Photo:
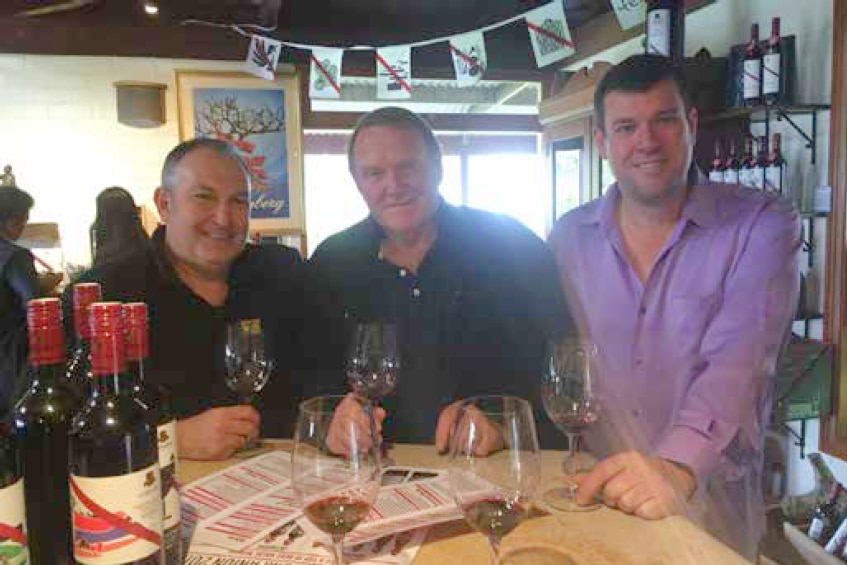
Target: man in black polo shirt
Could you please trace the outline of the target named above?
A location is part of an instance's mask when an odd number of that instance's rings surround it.
[[[561,334],[570,323],[563,300],[553,259],[541,240],[512,218],[468,208],[448,205],[437,191],[442,177],[441,153],[433,132],[416,114],[388,106],[365,116],[354,131],[348,151],[349,169],[371,213],[367,219],[325,240],[312,256],[320,284],[338,299],[337,309],[353,320],[394,320],[399,326],[402,365],[395,393],[384,399],[386,435],[395,440],[413,442],[434,442],[442,450],[456,412],[455,401],[477,394],[510,394],[537,400],[547,340]],[[515,187],[515,199],[521,198],[519,187]]]
[[[249,174],[235,151],[223,141],[199,139],[179,144],[167,157],[162,172],[162,186],[155,191],[155,202],[165,225],[156,229],[148,252],[93,268],[81,280],[101,282],[106,300],[143,301],[149,305],[151,350],[146,379],[150,386],[165,388],[178,417],[178,441],[181,456],[198,459],[219,459],[228,457],[249,439],[260,435],[285,438],[291,434],[298,402],[306,392],[303,384],[308,373],[307,320],[317,320],[311,309],[315,303],[306,266],[294,250],[280,246],[246,245],[249,205]],[[261,397],[261,414],[252,406],[235,404],[235,396],[224,383],[224,349],[226,320],[261,318],[269,354],[277,365]]]

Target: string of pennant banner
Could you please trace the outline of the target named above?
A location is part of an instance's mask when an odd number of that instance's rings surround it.
[[[476,85],[484,76],[488,65],[484,34],[520,20],[525,20],[537,66],[543,67],[565,59],[576,52],[563,6],[563,0],[554,0],[547,4],[473,31],[400,45],[378,47],[363,45],[340,48],[283,41],[243,31],[247,28],[271,31],[275,29],[249,25],[218,24],[197,20],[185,20],[184,25],[196,24],[230,28],[252,39],[245,61],[245,71],[267,80],[273,80],[283,46],[310,52],[310,77],[309,94],[312,99],[339,99],[341,95],[342,63],[345,51],[375,51],[378,99],[391,100],[411,99],[413,95],[411,59],[411,49],[443,42],[448,43],[453,62],[457,86],[464,87]],[[644,22],[645,0],[610,0],[621,27],[626,30]]]

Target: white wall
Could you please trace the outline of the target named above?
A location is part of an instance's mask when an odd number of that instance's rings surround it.
[[[94,198],[104,187],[115,185],[122,186],[132,192],[138,203],[152,204],[152,193],[156,186],[164,156],[178,141],[175,69],[238,70],[241,63],[206,61],[128,58],[13,55],[1,54],[0,59],[0,166],[11,163],[20,186],[32,194],[36,201],[30,221],[59,222],[66,262],[79,264],[89,262],[87,229],[94,217]],[[153,129],[138,129],[125,126],[117,122],[114,82],[121,79],[166,83],[166,125]]]

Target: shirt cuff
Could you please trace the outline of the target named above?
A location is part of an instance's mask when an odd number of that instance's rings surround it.
[[[688,466],[694,474],[697,480],[698,488],[705,485],[706,481],[719,465],[721,458],[721,453],[715,449],[714,441],[693,428],[678,425],[673,428],[670,433],[661,440],[655,452],[656,456]]]

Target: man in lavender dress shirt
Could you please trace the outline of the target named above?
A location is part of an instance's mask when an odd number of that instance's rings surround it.
[[[609,160],[617,180],[601,197],[560,218],[550,236],[568,303],[582,331],[599,345],[601,366],[598,378],[604,404],[603,421],[585,435],[589,445],[602,460],[581,480],[576,500],[585,505],[600,493],[607,504],[649,520],[686,513],[747,557],[755,557],[764,524],[761,484],[763,434],[769,418],[775,362],[788,333],[799,290],[797,254],[801,243],[800,221],[789,203],[773,195],[733,185],[711,184],[691,164],[699,115],[686,99],[683,73],[667,59],[642,55],[631,57],[609,71],[595,93],[595,143],[601,155]]]

